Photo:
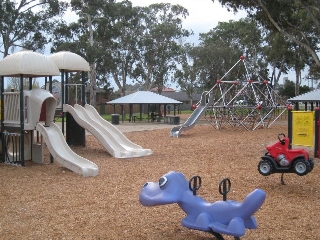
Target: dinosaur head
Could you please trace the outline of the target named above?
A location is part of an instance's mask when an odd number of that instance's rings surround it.
[[[176,203],[180,200],[182,195],[184,191],[189,191],[188,182],[185,178],[183,174],[179,172],[170,172],[160,177],[159,182],[149,182],[145,183],[141,190],[140,194],[139,199],[142,205],[147,206],[152,206],[159,205]]]

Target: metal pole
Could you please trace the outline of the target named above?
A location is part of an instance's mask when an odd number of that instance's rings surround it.
[[[290,106],[288,109],[288,131],[289,145],[289,149],[292,149],[292,129],[293,131],[292,127],[293,123],[292,122],[292,109]]]
[[[314,152],[314,156],[315,158],[319,158],[320,152],[319,147],[320,143],[319,145],[320,131],[320,109],[318,106],[315,110],[315,135]]]
[[[86,72],[82,71],[82,87],[81,96],[82,106],[85,106],[85,94],[86,96],[85,89],[85,73]]]
[[[4,94],[3,96],[4,88],[4,76],[1,76],[1,104],[0,102],[1,106],[1,128],[2,132],[1,136],[2,144],[2,148],[4,151],[5,147],[5,137],[3,133],[4,131],[4,122],[3,124],[4,116]],[[2,162],[6,161],[5,160],[5,155],[3,150],[2,152]]]
[[[64,136],[64,117],[65,115],[63,110],[63,106],[65,103],[65,88],[64,75],[64,71],[62,68],[61,73],[61,98],[62,110],[62,114],[61,118],[62,122],[62,133]]]
[[[25,111],[24,106],[23,98],[24,100],[23,91],[23,74],[21,74],[20,77],[20,130],[21,134],[20,143],[20,151],[21,161],[21,165],[24,166],[24,109]]]

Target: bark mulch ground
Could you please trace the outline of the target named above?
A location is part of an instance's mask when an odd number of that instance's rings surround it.
[[[260,175],[256,167],[265,151],[265,147],[276,142],[278,133],[287,133],[287,126],[283,124],[275,124],[269,129],[258,129],[254,131],[247,131],[242,128],[235,128],[216,130],[210,125],[197,125],[188,131],[183,132],[179,138],[169,138],[169,129],[124,133],[130,140],[142,146],[153,150],[153,154],[145,157],[126,159],[117,159],[110,156],[93,136],[86,136],[86,147],[71,147],[76,153],[94,162],[99,166],[100,172],[98,176],[85,178],[72,172],[56,163],[51,164],[47,149],[45,155],[45,164],[38,164],[28,161],[25,167],[18,167],[0,163],[1,190],[0,195],[0,239],[153,239],[185,239],[215,239],[208,233],[185,228],[180,224],[185,214],[176,204],[151,207],[145,207],[140,204],[138,199],[141,188],[146,181],[157,181],[164,174],[170,171],[181,171],[188,179],[195,175],[200,175],[202,179],[202,186],[196,194],[211,202],[223,199],[218,190],[219,182],[224,178],[229,178],[232,184],[228,199],[242,201],[246,195],[258,187],[267,193],[266,201],[255,215],[259,226],[257,230],[248,230],[242,239],[273,240],[320,239],[320,195],[319,178],[320,166],[319,159],[314,159],[315,165],[313,171],[305,176],[299,176],[295,174],[284,174],[285,186],[280,183],[280,174],[273,174],[267,177]],[[307,149],[312,157],[314,149]],[[230,235],[224,239],[234,239]]]

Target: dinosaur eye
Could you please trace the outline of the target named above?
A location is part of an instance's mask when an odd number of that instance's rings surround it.
[[[159,180],[159,187],[163,187],[167,182],[167,178],[163,176],[163,178],[162,176]]]

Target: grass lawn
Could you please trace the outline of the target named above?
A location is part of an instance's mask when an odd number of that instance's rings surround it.
[[[111,122],[112,120],[112,115],[110,114],[102,114],[101,117],[106,120]],[[188,110],[183,110],[185,111],[181,111],[181,114],[190,114],[194,111]],[[148,115],[143,113],[142,116],[142,121],[148,119]],[[126,113],[124,121],[129,121],[129,115],[130,114]],[[63,120],[60,118],[55,118],[55,122],[60,122]],[[137,118],[140,117],[140,113],[134,113],[133,115],[137,117]],[[170,115],[174,113],[173,112],[172,110]],[[121,121],[121,117],[120,115],[120,119]],[[177,116],[178,115],[176,111]],[[139,121],[138,119],[137,121]]]

